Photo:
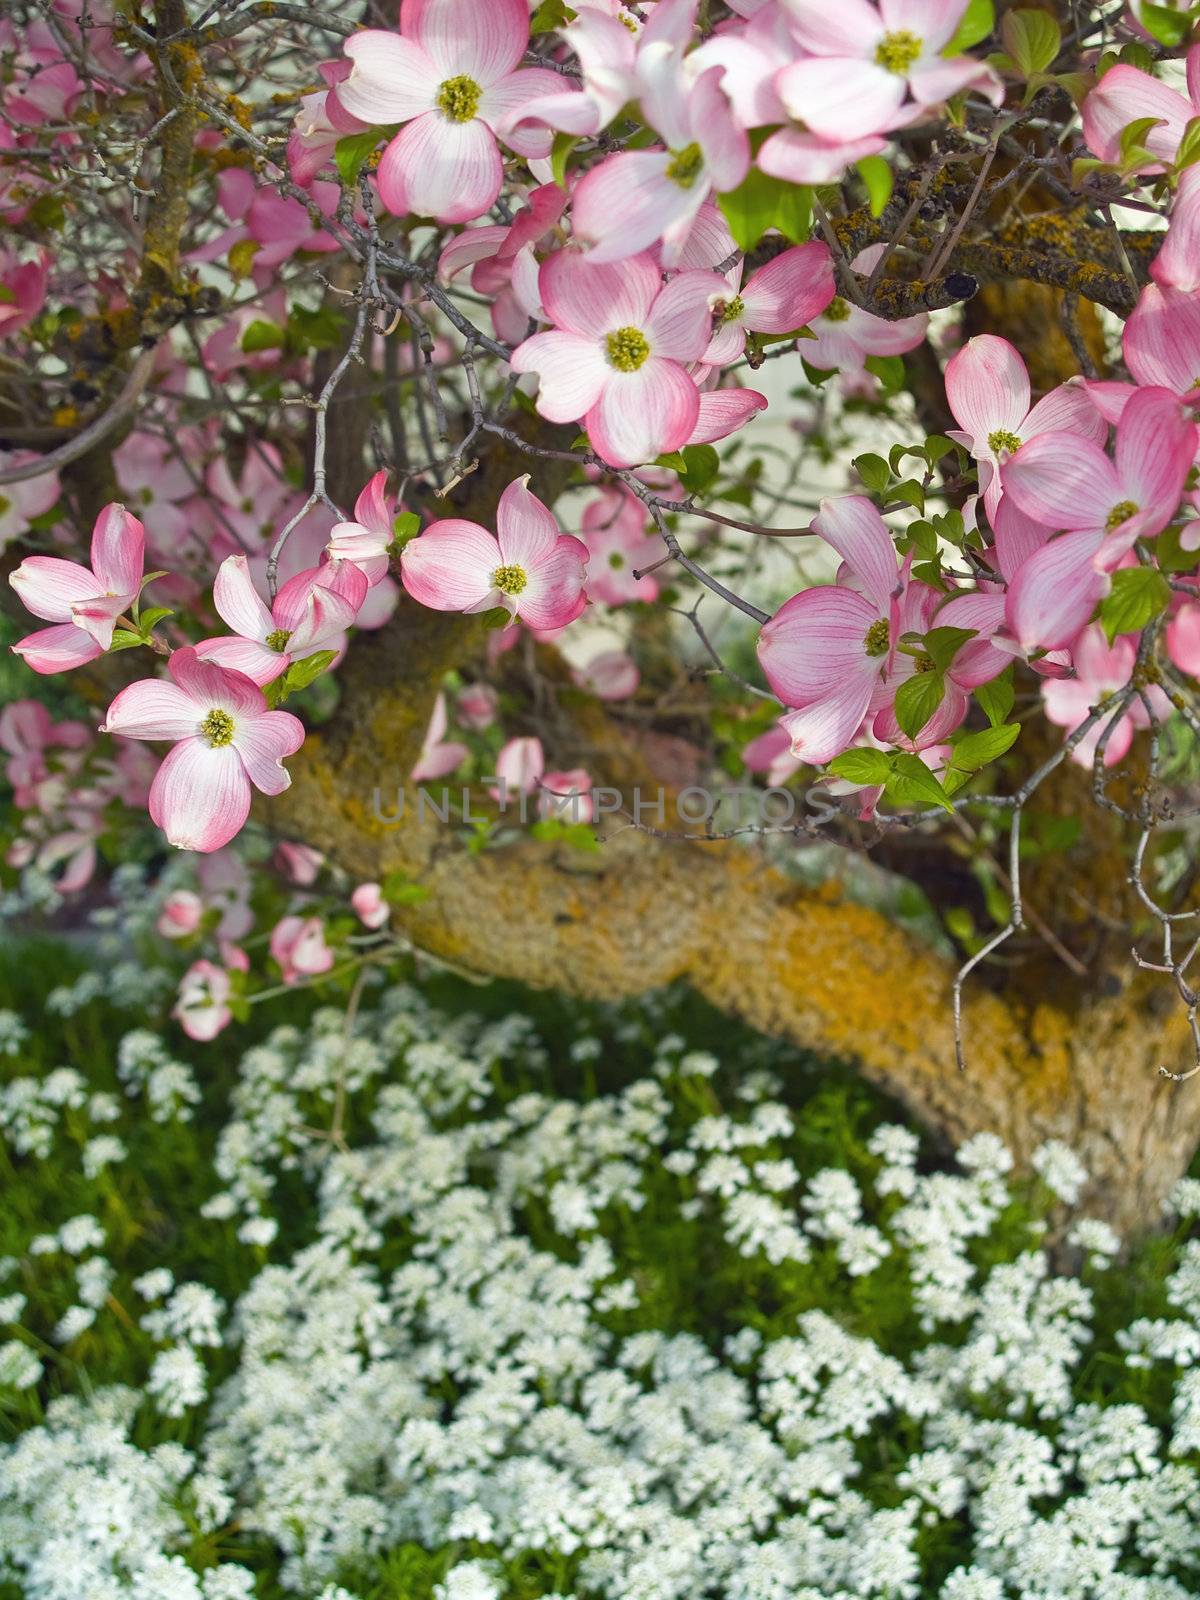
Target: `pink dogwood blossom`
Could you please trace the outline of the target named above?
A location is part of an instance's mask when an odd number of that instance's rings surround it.
[[[318,976],[330,970],[334,963],[335,955],[326,942],[323,923],[318,916],[302,917],[296,914],[283,917],[272,931],[269,943],[270,954],[281,967],[283,983],[291,987],[306,977]]]
[[[272,853],[272,864],[291,882],[302,887],[309,887],[315,882],[325,862],[325,857],[322,852],[297,841],[279,841]]]
[[[174,846],[204,852],[217,851],[241,829],[248,814],[253,786],[270,795],[282,793],[291,783],[281,760],[299,750],[304,738],[303,723],[287,712],[269,710],[260,688],[247,676],[202,659],[193,648],[174,650],[168,662],[170,681],[157,678],[136,682],[119,693],[110,706],[102,730],[132,739],[173,741],[174,747],[159,767],[149,794],[149,814]]]
[[[383,471],[375,474],[359,494],[355,504],[353,521],[335,523],[325,550],[331,561],[344,560],[352,563],[361,570],[369,585],[379,584],[387,575],[389,566],[388,550],[394,539],[395,502],[386,492],[387,473]]]
[[[334,562],[302,572],[282,586],[269,610],[251,581],[246,555],[228,556],[219,569],[213,590],[214,607],[234,634],[201,640],[195,647],[198,655],[242,674],[262,688],[284,674],[292,664],[321,650],[340,649],[367,592],[367,579],[352,562]]]
[[[1200,289],[1200,168],[1195,163],[1185,168],[1180,176],[1171,210],[1167,234],[1150,267],[1151,276],[1160,287],[1177,289],[1188,294]]]
[[[204,903],[200,896],[192,891],[182,889],[171,892],[165,899],[156,924],[157,931],[167,939],[186,939],[199,928],[204,914]]]
[[[625,489],[613,486],[600,489],[598,497],[588,503],[581,515],[581,533],[589,552],[588,590],[591,597],[610,605],[620,605],[635,601],[649,602],[657,598],[659,586],[654,574],[635,578],[635,571],[652,565],[662,555],[662,543],[656,531],[648,527],[648,515],[642,503]]]
[[[586,823],[592,821],[594,812],[591,795],[592,781],[588,772],[581,768],[547,771],[540,782],[539,811],[543,817],[554,818],[570,823]]]
[[[527,0],[487,0],[486,4],[462,4],[460,0],[402,0],[399,34],[371,28],[352,35],[344,47],[353,69],[334,91],[341,108],[370,125],[404,124],[387,146],[376,173],[382,203],[395,215],[431,216],[444,223],[468,221],[485,213],[499,194],[503,173],[497,135],[527,157],[547,156],[552,138],[547,128],[511,127],[538,96],[562,91],[562,79],[545,69],[518,69],[530,37]]]
[[[401,563],[405,588],[416,600],[432,609],[473,613],[503,607],[535,629],[560,628],[578,618],[585,605],[586,547],[576,538],[561,533],[551,512],[528,490],[528,474],[510,484],[499,499],[496,534],[466,520],[449,518],[432,524],[403,548]]]
[[[1086,627],[1072,648],[1076,676],[1042,683],[1043,706],[1048,720],[1070,732],[1087,719],[1088,715],[1129,683],[1137,655],[1136,638],[1121,634],[1110,646],[1099,623]],[[1139,696],[1134,696],[1106,740],[1102,764],[1112,767],[1127,754],[1135,729],[1150,726],[1146,708]],[[1102,717],[1072,752],[1071,759],[1081,766],[1091,767],[1100,740],[1112,719]],[[1171,707],[1163,689],[1150,685],[1145,691],[1157,718],[1166,717]]]
[[[988,334],[972,337],[948,362],[945,373],[946,399],[960,427],[949,435],[965,445],[979,465],[979,487],[990,519],[994,515],[1002,493],[1000,466],[1030,438],[1052,431],[1074,434],[1101,448],[1107,436],[1107,425],[1083,387],[1061,384],[1031,408],[1030,380],[1024,360],[1009,340]]]
[[[820,315],[810,320],[809,331],[813,337],[799,340],[797,350],[809,365],[820,370],[862,374],[867,356],[895,356],[913,349],[925,339],[929,321],[928,314],[922,313],[892,321],[874,315],[836,295]],[[870,272],[886,246],[872,246],[857,255],[851,264],[856,272]]]
[[[29,531],[33,520],[44,515],[54,507],[60,495],[59,481],[56,472],[46,472],[0,487],[0,553],[11,542]],[[28,451],[8,452],[0,451],[0,470],[27,465],[37,459],[36,453]]]
[[[495,720],[498,707],[498,695],[489,685],[476,683],[464,686],[456,695],[456,716],[459,723],[473,731],[481,731],[491,726]]]
[[[832,261],[828,247],[820,241],[813,241],[784,251],[755,271],[745,283],[741,282],[743,263],[736,264],[726,276],[727,290],[718,292],[713,305],[714,331],[703,358],[709,365],[727,365],[740,359],[745,349],[747,332],[779,334],[803,328],[828,308],[836,295]]]
[[[948,59],[941,52],[956,32],[968,0],[879,0],[878,7],[866,0],[780,0],[794,38],[806,54],[782,70],[777,81],[778,92],[788,111],[822,139],[853,140],[884,132],[914,120],[925,109],[969,88],[981,89],[996,105],[1003,98],[1003,88],[991,69],[969,55]]]
[[[51,258],[50,251],[41,250],[35,260],[19,263],[6,254],[0,256],[0,340],[13,335],[25,328],[38,314],[44,305]]]
[[[538,738],[530,736],[510,739],[501,749],[496,759],[496,776],[499,781],[489,791],[503,809],[513,795],[524,795],[534,792],[539,786],[545,770],[545,759],[542,745]]]
[[[410,774],[411,780],[417,783],[436,780],[454,772],[470,754],[468,747],[461,742],[447,741],[445,737],[448,727],[448,717],[445,696],[440,691],[435,700],[432,714],[419,757]]]
[[[1200,44],[1189,49],[1186,60],[1187,95],[1138,68],[1124,63],[1111,67],[1087,96],[1082,107],[1083,132],[1088,146],[1100,160],[1116,164],[1121,162],[1121,134],[1128,125],[1152,117],[1156,124],[1149,127],[1139,142],[1155,159],[1142,169],[1150,173],[1175,160],[1187,124],[1200,113]]]
[[[143,573],[145,538],[143,525],[116,502],[103,508],[97,519],[92,533],[90,569],[58,557],[28,556],[10,576],[10,582],[29,612],[55,625],[28,635],[12,647],[39,674],[51,674],[85,664],[109,649],[116,621],[139,597]]]
[[[365,927],[371,930],[377,930],[385,925],[390,917],[390,908],[382,893],[381,885],[376,882],[366,882],[357,886],[351,894],[350,905]]]
[[[229,1003],[233,987],[230,970],[204,958],[192,964],[181,980],[176,1005],[171,1012],[189,1038],[199,1042],[210,1042],[234,1019]]]
[[[645,252],[618,263],[599,265],[586,261],[575,250],[562,250],[542,264],[539,279],[542,301],[556,328],[533,336],[515,349],[510,364],[516,373],[537,372],[540,381],[536,405],[540,415],[557,422],[581,420],[598,455],[616,467],[643,464],[688,442],[700,416],[700,391],[682,363],[700,360],[710,337],[711,272],[683,271],[663,287],[655,259]]]
[[[640,683],[640,673],[636,664],[626,651],[608,650],[598,653],[574,673],[575,681],[602,700],[617,701],[629,698],[636,693]]]

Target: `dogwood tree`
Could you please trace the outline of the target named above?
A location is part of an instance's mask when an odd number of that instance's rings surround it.
[[[197,852],[197,881],[164,901],[159,931],[189,953],[175,1016],[194,1037],[213,1037],[277,982],[355,986],[368,966],[412,946],[465,968],[614,996],[682,976],[720,1006],[821,1051],[850,1057],[953,1135],[993,1128],[1025,1153],[1049,1135],[1081,1145],[1115,1215],[1149,1222],[1196,1144],[1189,1078],[1200,1071],[1193,808],[1199,726],[1200,8],[1188,4],[899,0],[409,0],[327,7],[262,0],[16,0],[0,24],[0,516],[20,658],[97,709],[61,719],[31,690],[0,717],[15,805],[6,861],[70,897],[125,853]],[[264,836],[288,903],[255,904]],[[833,892],[867,860],[882,869],[868,897]]]

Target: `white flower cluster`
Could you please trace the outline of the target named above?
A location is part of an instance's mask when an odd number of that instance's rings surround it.
[[[349,1041],[340,1011],[318,1011],[309,1028],[283,1027],[244,1054],[218,1141],[204,1226],[244,1265],[237,1299],[162,1263],[120,1286],[122,1314],[149,1348],[141,1395],[91,1372],[81,1396],[56,1399],[0,1452],[0,1575],[31,1600],[250,1600],[256,1580],[237,1560],[191,1560],[198,1536],[229,1530],[273,1554],[281,1587],[308,1600],[355,1600],[352,1578],[401,1545],[448,1552],[431,1600],[506,1600],[514,1572],[539,1564],[543,1595],[645,1600],[1187,1600],[1200,1586],[1200,1239],[1181,1247],[1155,1315],[1134,1318],[1108,1349],[1097,1344],[1096,1297],[1121,1243],[1096,1219],[1075,1218],[1065,1236],[1086,1277],[1056,1275],[1030,1214],[1014,1207],[1008,1151],[985,1135],[962,1147],[956,1172],[920,1170],[917,1138],[902,1126],[878,1126],[854,1171],[818,1166],[774,1075],[754,1062],[731,1083],[715,1057],[664,1037],[648,1071],[630,1081],[591,1038],[570,1052],[564,1082],[586,1070],[613,1086],[585,1102],[549,1092],[552,1063],[526,1018],[447,1017],[399,986],[362,1011]],[[112,1312],[113,1279],[98,1218],[82,1215],[25,1245],[30,1275],[68,1259],[73,1304],[60,1312],[61,1343]],[[48,1151],[62,1104],[88,1105],[89,1085],[53,1074],[0,1105],[5,1136],[19,1153]],[[0,1390],[24,1396],[39,1381],[22,1292],[0,1299],[15,1336],[0,1348]],[[121,1077],[145,1094],[123,1117],[160,1114],[148,1086],[169,1056],[155,1037],[138,1032],[119,1046]],[[1041,1185],[1070,1200],[1084,1180],[1071,1151],[1049,1145],[1035,1162]],[[1121,1369],[1144,1381],[1144,1405],[1110,1395]],[[1184,1188],[1175,1205],[1194,1214],[1197,1197]],[[103,1174],[123,1157],[106,1146]]]

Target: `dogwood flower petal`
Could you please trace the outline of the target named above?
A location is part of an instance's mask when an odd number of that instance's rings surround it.
[[[205,738],[193,737],[176,744],[161,764],[150,789],[148,807],[151,818],[175,847],[208,853],[219,849],[238,833],[248,817],[252,788],[238,752],[232,745],[212,747]]]

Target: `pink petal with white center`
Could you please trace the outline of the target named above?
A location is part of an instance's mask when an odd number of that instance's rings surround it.
[[[232,747],[237,753],[251,782],[262,792],[269,795],[278,795],[290,786],[290,776],[282,765],[283,759],[299,750],[304,741],[305,733],[303,723],[296,717],[284,711],[270,711],[260,716],[239,721],[235,725]]]
[[[576,237],[586,245],[586,261],[595,264],[623,262],[657,242],[669,226],[692,217],[708,193],[708,185],[700,179],[686,188],[666,176],[672,158],[666,150],[649,150],[612,154],[585,175],[574,191],[572,215]]]
[[[851,140],[877,134],[891,127],[905,97],[905,79],[876,65],[869,59],[820,56],[800,59],[780,72],[775,85],[789,113],[821,138]]]
[[[11,647],[14,653],[20,656],[31,669],[43,676],[85,665],[103,653],[102,648],[91,635],[72,623],[67,623],[40,630],[26,636]]]
[[[786,112],[773,84],[779,70],[793,59],[794,51],[780,12],[772,8],[771,16],[752,30],[722,33],[711,38],[688,58],[693,65],[717,64],[725,69],[721,87],[727,96],[742,127],[751,128],[780,123],[786,119]]]
[[[947,402],[958,424],[972,436],[978,449],[986,446],[989,436],[997,430],[1018,434],[1029,410],[1030,387],[1027,369],[1018,351],[1006,338],[985,334],[972,337],[947,363],[945,377]]]
[[[1166,631],[1166,643],[1168,655],[1178,668],[1194,677],[1200,678],[1200,603],[1190,602],[1183,605],[1168,624]]]
[[[379,471],[372,476],[357,497],[354,509],[354,520],[386,540],[391,538],[393,530],[393,503],[387,492],[387,471]]]
[[[509,233],[509,226],[489,224],[467,229],[454,238],[443,248],[438,261],[438,276],[449,283],[460,272],[481,261],[494,258]]]
[[[553,422],[566,422],[580,419],[597,402],[611,370],[606,362],[596,338],[574,333],[552,331],[533,335],[515,349],[510,360],[512,371],[519,373],[535,372],[540,380],[536,405],[539,414]]]
[[[673,277],[659,293],[643,326],[654,354],[685,362],[697,360],[702,356],[709,341],[712,320],[710,308],[714,292],[720,292],[724,282],[709,271],[684,271]]]
[[[331,560],[349,562],[357,566],[370,585],[378,584],[388,573],[389,559],[385,551],[390,540],[356,522],[338,522],[331,530],[326,550]]]
[[[536,118],[538,100],[561,94],[564,81],[561,76],[545,69],[532,68],[514,71],[486,89],[480,100],[477,114],[511,148],[529,159],[542,159],[550,154],[553,141],[553,129],[537,121],[522,121],[524,117]],[[587,98],[580,93],[579,100]]]
[[[935,57],[914,65],[908,76],[909,89],[915,101],[922,106],[936,105],[963,91],[973,88],[985,95],[995,105],[1001,104],[1004,92],[1003,82],[991,68],[969,56],[960,56],[950,60]]]
[[[1117,473],[1121,481],[1122,494],[1139,508],[1138,532],[1145,535],[1158,533],[1175,513],[1197,449],[1197,430],[1176,394],[1163,387],[1140,387],[1126,405],[1117,433],[1115,451]]]
[[[790,753],[797,761],[822,766],[853,744],[866,714],[871,685],[869,680],[860,677],[847,679],[840,683],[824,698],[781,717],[780,723],[790,739]]]
[[[72,605],[72,620],[76,626],[84,630],[106,651],[111,645],[116,621],[136,597],[135,593],[120,595],[100,595]]]
[[[1162,125],[1150,128],[1140,143],[1160,160],[1173,158],[1187,123],[1194,114],[1192,105],[1183,95],[1137,68],[1121,64],[1110,69],[1085,99],[1082,109],[1083,129],[1088,148],[1103,161],[1117,163],[1121,160],[1120,142],[1122,132],[1130,123],[1146,118],[1159,119]]]
[[[494,536],[478,525],[461,519],[446,519],[433,524],[404,547],[401,558],[404,587],[413,598],[432,609],[467,611],[476,607],[493,593],[492,574],[501,563],[499,546]]]
[[[598,264],[590,262],[574,249],[556,251],[542,265],[539,276],[540,295],[547,314],[559,329],[594,337],[625,326],[642,327],[662,284],[658,266],[650,254],[637,254],[616,264]]]
[[[238,833],[248,817],[252,788],[234,746],[213,747],[202,737],[185,739],[167,754],[154,779],[149,796],[149,814],[173,846],[207,853],[220,848]]]
[[[1102,529],[1112,508],[1124,497],[1116,469],[1098,446],[1076,435],[1060,432],[1040,434],[1020,448],[1001,469],[1002,488],[1028,516],[1052,529]]]
[[[836,293],[830,251],[822,241],[811,241],[784,251],[751,275],[740,291],[745,308],[743,315],[746,327],[759,332],[782,333],[803,327],[828,307]]]
[[[586,137],[595,135],[620,108],[620,102],[603,101],[594,91],[582,93],[561,89],[557,94],[541,96],[529,107],[530,120],[536,125],[543,125],[553,130]],[[526,130],[522,124],[516,122],[510,130],[510,135],[524,136]]]
[[[884,660],[867,656],[864,644],[869,630],[880,618],[879,610],[869,599],[848,588],[824,586],[803,591],[786,602],[762,628],[758,643],[759,661],[774,693],[787,705],[804,705],[828,695],[840,682],[861,677],[865,685],[862,717]]]
[[[1119,423],[1125,407],[1135,391],[1136,385],[1117,381],[1089,380],[1084,379],[1084,386],[1090,398],[1106,424],[1115,425]]]
[[[704,391],[699,395],[699,407],[696,423],[686,442],[690,444],[711,443],[726,437],[744,425],[750,417],[767,406],[767,397],[756,391],[739,388]]]
[[[529,478],[528,473],[510,483],[501,495],[496,512],[497,536],[502,561],[507,564],[515,564],[528,571],[551,554],[560,536],[560,529],[551,512],[528,488]]]
[[[699,415],[699,391],[684,369],[675,362],[651,355],[638,370],[627,373],[611,370],[598,401],[584,417],[586,431],[596,452],[611,466],[630,467],[654,461],[658,455],[681,448],[691,435]]]
[[[965,642],[956,655],[949,672],[955,682],[967,690],[992,680],[1009,665],[1012,659],[1011,650],[999,650],[992,642],[991,636],[1005,624],[1005,598],[1000,592],[978,592],[957,596],[946,603],[936,614],[936,626],[949,626],[974,630],[976,637]]]
[[[1150,266],[1151,275],[1162,288],[1170,287],[1189,293],[1200,289],[1200,168],[1194,164],[1184,169],[1180,177],[1166,238]]]
[[[453,0],[402,0],[400,19],[402,32],[413,39],[429,56],[440,78],[466,75],[485,87],[515,70],[529,42],[529,9],[524,0]]]
[[[585,608],[584,586],[588,554],[587,547],[571,535],[561,535],[556,541],[554,549],[529,570],[527,585],[518,597],[518,615],[532,628],[540,630],[562,628],[577,618]]]
[[[1122,344],[1127,366],[1138,384],[1166,387],[1183,396],[1200,384],[1200,297],[1152,284],[1145,288],[1123,331]]]
[[[136,595],[139,591],[144,570],[145,531],[142,523],[118,504],[110,504],[101,511],[94,526],[91,544],[91,565],[102,590],[111,594]]]
[[[307,570],[307,574],[315,585],[328,590],[347,602],[353,611],[357,611],[366,598],[369,585],[360,568],[353,562],[334,559]]]
[[[88,569],[76,563],[53,557],[34,556],[25,558],[10,576],[9,581],[28,612],[44,620],[60,623],[72,621],[71,606],[95,597],[100,586],[94,574]]]
[[[309,594],[304,614],[292,632],[287,644],[287,652],[294,658],[300,658],[321,648],[335,648],[340,645],[341,637],[355,622],[357,609],[348,599],[319,584],[313,586]]]
[[[538,786],[544,771],[544,752],[540,741],[536,736],[511,739],[502,747],[496,759],[496,775],[501,781],[501,788],[492,791],[504,802],[511,795],[531,792]]]
[[[824,139],[814,133],[785,126],[771,135],[758,152],[756,164],[766,174],[799,184],[834,182],[840,180],[847,166],[869,155],[877,154],[885,149],[887,140],[875,134],[849,141]]]
[[[879,12],[865,0],[840,0],[833,6],[826,0],[782,0],[782,8],[789,22],[793,37],[804,50],[816,56],[839,56],[871,58],[886,29]]]
[[[732,321],[719,323],[703,353],[703,360],[706,366],[713,367],[727,366],[739,359],[745,350],[746,340],[746,327],[739,318]]]
[[[174,682],[156,678],[138,681],[120,692],[109,707],[100,731],[136,739],[177,741],[196,735],[206,709]]]
[[[1100,533],[1086,528],[1053,540],[1024,562],[1010,585],[1006,606],[1007,626],[1023,649],[1058,649],[1069,645],[1087,623],[1098,601],[1108,592],[1109,580],[1095,570],[1094,562],[1104,536]]]
[[[921,39],[926,53],[930,54],[940,51],[955,34],[966,8],[966,0],[879,0],[879,11],[884,29],[888,32],[908,32]]]
[[[1021,435],[1026,440],[1042,432],[1064,431],[1076,434],[1102,447],[1107,440],[1108,423],[1098,408],[1088,388],[1083,382],[1073,379],[1056,387],[1035,404],[1025,420]]]
[[[1002,577],[1010,583],[1024,563],[1048,542],[1051,530],[1027,515],[1016,505],[1011,496],[1005,496],[1000,503],[992,523],[997,561]]]
[[[242,674],[258,686],[263,687],[283,675],[290,665],[292,658],[290,654],[278,652],[258,640],[237,636],[223,636],[200,641],[194,647],[200,657]]]
[[[722,87],[724,67],[714,66],[700,74],[693,85],[689,100],[690,121],[704,157],[705,165],[713,187],[721,193],[738,187],[746,176],[750,163],[750,146],[745,132],[735,117]]]
[[[425,52],[413,40],[385,30],[369,29],[352,35],[343,46],[352,66],[349,76],[337,86],[336,98],[342,108],[368,125],[383,126],[405,122],[433,109],[439,79],[433,63]]]
[[[877,508],[864,495],[822,499],[819,513],[812,525],[814,531],[842,557],[854,580],[853,587],[865,594],[874,607],[876,616],[887,616],[899,581],[897,553],[888,530]]]
[[[213,588],[213,602],[218,615],[236,633],[248,639],[264,640],[275,626],[271,613],[255,589],[250,577],[247,557],[243,553],[225,558],[220,567]]]
[[[502,183],[503,167],[494,136],[487,124],[478,119],[455,124],[437,112],[428,112],[405,125],[389,143],[377,169],[378,190],[385,206],[395,215],[413,214],[446,223],[469,221],[483,214],[495,201]]]
[[[214,663],[201,660],[192,648],[182,648],[174,651],[168,661],[168,668],[177,685],[200,709],[201,716],[214,707],[225,709],[237,718],[261,714],[265,709],[265,701],[258,687],[238,672],[220,668]]]

